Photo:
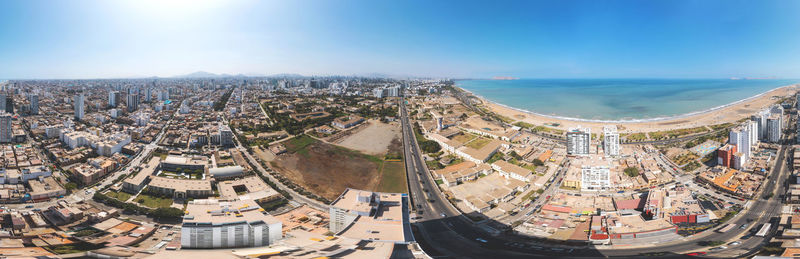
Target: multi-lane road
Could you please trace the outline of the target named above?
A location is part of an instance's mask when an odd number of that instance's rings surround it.
[[[531,240],[527,242],[520,242],[528,239],[509,232],[493,236],[487,231],[485,226],[475,224],[463,216],[444,198],[428,172],[416,141],[406,108],[406,104],[402,101],[400,111],[410,195],[417,215],[423,211],[415,221],[415,238],[429,255],[439,258],[503,258],[560,257],[639,257],[644,254],[655,253],[663,257],[683,257],[682,253],[697,251],[708,252],[710,256],[725,257],[739,257],[758,251],[777,232],[775,226],[766,237],[758,237],[748,233],[755,231],[764,223],[775,222],[783,204],[779,197],[786,191],[786,181],[789,171],[786,165],[788,146],[781,146],[778,152],[776,162],[771,173],[761,189],[762,193],[757,196],[751,206],[727,222],[736,224],[737,228],[724,233],[709,230],[693,236],[666,243],[644,247],[624,249],[620,248],[596,246],[569,247],[559,243],[550,243],[546,240]],[[707,250],[711,247],[701,245],[700,241],[710,240],[730,242],[736,240],[742,243],[724,250],[712,252]],[[763,199],[764,195],[771,192],[775,194],[768,199]],[[745,230],[738,228],[746,224]],[[786,138],[791,139],[791,134],[787,134]]]

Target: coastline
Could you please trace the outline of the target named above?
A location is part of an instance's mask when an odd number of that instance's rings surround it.
[[[637,132],[650,132],[662,130],[669,130],[719,124],[736,121],[755,113],[759,110],[765,108],[775,102],[770,100],[773,96],[786,96],[794,93],[800,88],[800,84],[792,84],[771,89],[762,93],[729,103],[706,109],[672,116],[624,120],[606,120],[577,118],[565,116],[543,114],[511,106],[493,101],[486,98],[457,85],[455,87],[477,98],[492,111],[515,121],[527,122],[539,126],[547,126],[553,128],[563,129],[576,126],[590,127],[595,132],[596,127],[599,131],[603,125],[613,124],[623,126],[627,129],[619,131],[628,133]],[[558,123],[560,127],[553,127],[544,123]],[[702,121],[710,123],[698,124]],[[715,118],[709,121],[709,117]],[[633,130],[629,128],[640,129]]]

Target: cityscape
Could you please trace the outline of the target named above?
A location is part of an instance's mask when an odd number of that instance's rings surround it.
[[[427,44],[408,48],[389,28],[426,40],[437,40],[428,27],[483,26],[494,22],[432,19],[451,7],[428,6],[436,15],[423,11],[398,18],[397,13],[420,9],[421,3],[310,2],[202,1],[75,1],[76,8],[49,1],[1,3],[14,13],[32,12],[34,23],[0,22],[0,34],[11,40],[0,46],[0,93],[0,258],[541,258],[800,258],[800,79],[800,63],[780,62],[790,68],[767,74],[760,60],[723,64],[711,56],[652,57],[672,65],[639,70],[606,60],[614,68],[600,68],[591,61],[596,55],[520,52],[550,63],[558,72],[510,58],[469,54],[467,50],[508,55],[500,46],[521,37],[515,35],[488,49],[446,40],[452,49]],[[719,10],[738,23],[788,29],[800,28],[800,22],[783,23],[785,6],[738,6],[781,21],[769,24],[731,9],[675,1],[676,9],[639,7],[613,13],[632,32],[641,12],[703,20],[729,30],[729,23],[684,10]],[[601,26],[610,33],[618,28],[595,24],[572,27],[574,20],[546,16],[530,22],[510,7],[538,13],[569,10],[568,18],[594,17],[576,4],[518,2],[505,9],[510,21],[487,3],[455,7],[459,11],[484,10],[500,24],[530,28],[572,28],[567,38],[584,38],[588,27]],[[710,41],[733,39],[731,35],[687,35],[695,43],[685,49],[714,49]],[[783,47],[770,63],[794,58],[800,38],[775,31],[794,45]],[[596,47],[570,42],[565,50],[627,51],[622,43]],[[61,46],[43,45],[36,37],[79,35],[81,40],[65,37]],[[374,10],[380,18],[373,25],[347,15]],[[678,68],[686,58],[708,66],[707,74],[695,74],[695,67]],[[665,29],[686,28],[679,21],[645,23]],[[119,36],[119,45],[84,46]],[[574,60],[575,69],[559,68],[561,57]],[[85,59],[64,61],[74,47]],[[145,33],[142,42],[128,42],[127,34]],[[644,66],[645,58],[628,56],[633,67]],[[608,6],[628,9],[632,2],[615,1]],[[363,41],[361,47],[341,47],[346,40]],[[263,54],[258,48],[273,48],[285,54]],[[205,25],[215,16],[226,28]],[[448,57],[464,62],[457,66],[438,59]],[[61,32],[63,26],[83,26],[81,30]],[[329,29],[303,30],[312,25]],[[384,41],[401,41],[376,48]],[[265,17],[249,16],[262,10]]]

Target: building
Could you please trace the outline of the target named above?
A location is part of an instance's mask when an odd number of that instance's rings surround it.
[[[335,127],[342,129],[347,129],[357,125],[365,120],[361,117],[356,115],[348,115],[350,116],[345,116],[334,119],[334,120],[331,124]]]
[[[567,153],[571,155],[587,155],[589,154],[591,138],[591,132],[589,128],[583,129],[579,127],[575,128],[571,128],[567,133]]]
[[[764,140],[764,142],[767,138],[766,136],[767,134],[767,119],[769,115],[769,114],[768,110],[762,110],[762,111],[755,115],[751,116],[751,120],[755,122],[758,129],[757,134],[759,140]]]
[[[380,88],[375,88],[377,89],[373,89],[373,96],[377,98],[383,98],[385,96],[384,91],[384,89]]]
[[[74,116],[76,120],[81,121],[83,119],[84,115],[84,96],[82,93],[76,96],[75,95],[74,104]]]
[[[150,102],[152,101],[152,89],[151,87],[147,87],[145,93],[145,102],[149,103]],[[155,84],[155,83],[156,82],[152,83]]]
[[[330,206],[330,217],[329,230],[337,235],[351,238],[376,242],[391,242],[401,244],[406,244],[413,241],[409,220],[408,207],[408,195],[401,193],[381,193],[347,188]]]
[[[39,102],[38,104],[39,97],[37,94],[33,94],[29,96],[30,108],[30,113],[33,114],[38,114],[39,112]]]
[[[727,144],[717,150],[717,164],[730,168],[732,168],[733,164],[734,164],[733,157],[735,153],[737,153],[737,145]]]
[[[154,174],[157,169],[159,165],[161,160],[159,156],[153,156],[147,164],[144,164],[141,170],[132,177],[127,178],[123,181],[122,190],[131,194],[135,194],[142,190],[146,184],[150,176]]]
[[[206,166],[208,161],[207,157],[200,156],[190,157],[170,155],[163,160],[160,164],[162,170],[177,172],[179,170],[190,170],[194,171],[199,170],[205,171]]]
[[[238,177],[243,175],[244,171],[243,167],[237,165],[237,166],[220,167],[209,169],[209,175],[213,178],[217,180],[224,179],[228,179]]]
[[[741,158],[743,159],[742,163],[745,164],[751,155],[751,136],[749,131],[749,127],[745,125],[741,125],[733,129],[729,133],[729,139],[728,143],[736,146],[736,150],[742,154]]]
[[[231,147],[235,145],[233,138],[233,133],[229,126],[224,124],[220,124],[218,128],[219,133],[220,137],[220,146],[227,147]]]
[[[175,179],[163,177],[157,177],[152,177],[147,189],[151,192],[166,195],[171,195],[175,199],[198,198],[204,198],[213,195],[213,193],[210,180],[199,180],[179,179]]]
[[[108,106],[114,108],[118,106],[118,104],[120,97],[120,93],[117,91],[111,91],[109,92],[108,101]]]
[[[767,130],[766,138],[767,142],[775,143],[779,142],[782,136],[782,116],[777,114],[771,114],[767,119],[767,123],[766,132]]]
[[[604,152],[606,156],[619,156],[620,152],[619,135],[617,131],[617,127],[614,125],[608,125],[603,127],[603,144]]]
[[[223,202],[216,200],[210,199],[206,200],[196,200],[188,202],[186,209],[186,214],[183,218],[180,241],[182,249],[199,248],[203,249],[218,248],[261,247],[272,245],[282,238],[282,222],[267,213],[253,201],[241,201]]]
[[[12,118],[11,114],[7,113],[4,111],[0,111],[0,143],[9,143],[13,141],[13,135]]]
[[[595,190],[603,190],[611,188],[610,171],[609,166],[583,166],[581,169],[581,186],[582,190],[586,191]]]
[[[137,110],[138,108],[139,100],[139,96],[136,94],[131,94],[129,93],[127,97],[127,111],[129,112],[133,112]]]

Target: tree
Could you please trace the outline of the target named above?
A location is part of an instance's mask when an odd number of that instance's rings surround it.
[[[533,164],[537,166],[543,166],[544,164],[544,162],[537,158],[538,159],[535,159],[533,160]]]
[[[170,219],[179,219],[184,216],[184,212],[181,210],[176,208],[170,207],[166,208],[159,208],[154,210],[151,215],[155,218],[159,218],[163,219],[165,218]]]
[[[75,189],[77,188],[77,184],[73,183],[74,182],[70,182],[66,184],[65,183],[65,188],[70,191]]]
[[[631,177],[635,177],[639,175],[639,169],[635,167],[628,167],[624,169],[624,172],[627,176]]]

